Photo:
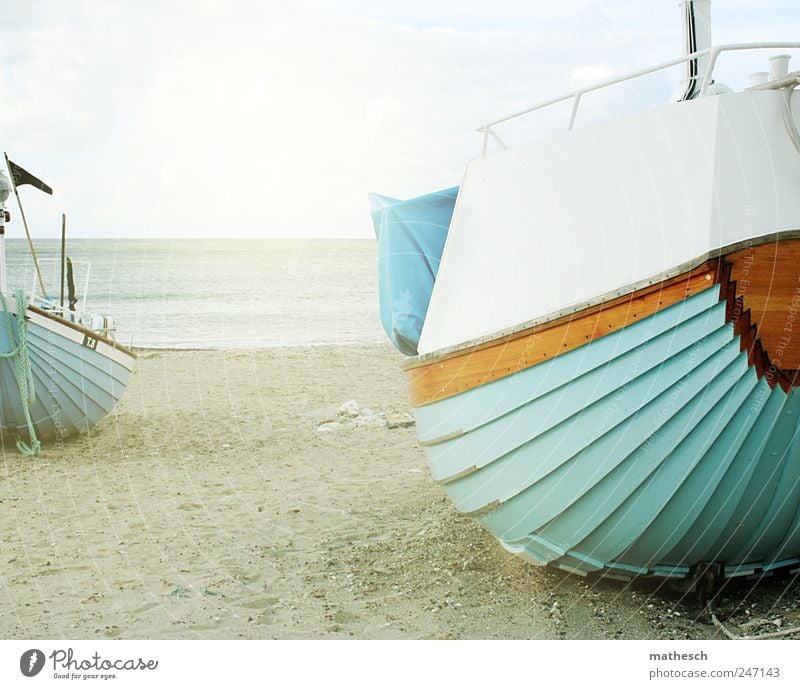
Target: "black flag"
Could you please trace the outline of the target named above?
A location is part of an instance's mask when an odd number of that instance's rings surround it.
[[[14,183],[16,187],[28,184],[48,194],[53,194],[52,188],[27,171],[10,160],[8,160],[9,169],[13,177]]]

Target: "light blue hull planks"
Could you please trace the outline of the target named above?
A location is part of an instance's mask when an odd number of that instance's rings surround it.
[[[98,423],[113,409],[125,390],[130,373],[126,367],[92,349],[49,330],[36,323],[28,321],[27,338],[36,399],[30,410],[36,433],[43,440],[84,432]],[[29,440],[13,361],[0,358],[0,430]],[[5,321],[9,317],[4,311],[0,316],[0,351],[8,352],[10,348]]]
[[[786,392],[758,379],[726,314],[716,285],[676,305],[554,359],[416,410],[419,437],[429,459],[432,473],[462,512],[473,514],[509,550],[539,564],[550,563],[581,574],[605,569],[622,575],[645,574],[684,576],[700,562],[722,562],[727,576],[753,573],[800,562],[800,392]]]

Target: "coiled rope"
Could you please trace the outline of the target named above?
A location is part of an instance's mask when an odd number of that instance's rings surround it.
[[[17,329],[15,333],[12,323],[12,315],[8,308],[5,295],[0,291],[0,300],[2,308],[6,315],[5,319],[8,338],[11,351],[4,353],[0,353],[0,359],[13,359],[20,398],[31,441],[30,446],[19,438],[16,443],[18,449],[21,453],[31,456],[38,455],[42,444],[37,438],[30,414],[30,406],[35,402],[35,392],[28,350],[27,337],[27,322],[25,318],[27,303],[23,290],[17,289],[14,294],[16,301],[16,315]]]

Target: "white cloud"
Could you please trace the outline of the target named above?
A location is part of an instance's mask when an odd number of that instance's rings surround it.
[[[367,236],[370,232],[365,196],[369,189],[405,197],[459,182],[466,160],[477,153],[481,140],[473,129],[484,121],[586,83],[678,54],[679,14],[672,0],[647,11],[629,3],[500,3],[454,2],[368,3],[364,1],[279,3],[231,2],[104,3],[87,0],[77,3],[33,2],[7,16],[0,37],[3,144],[18,161],[52,184],[59,196],[52,200],[26,192],[36,233],[55,235],[62,205],[69,211],[75,235]],[[664,89],[640,89],[627,100],[639,108]],[[564,112],[539,121],[545,128],[566,123]],[[777,5],[763,14],[771,23],[788,12]],[[543,131],[535,122],[526,122],[516,135]],[[754,25],[737,7],[732,23]],[[599,103],[610,117],[618,104],[610,100]]]

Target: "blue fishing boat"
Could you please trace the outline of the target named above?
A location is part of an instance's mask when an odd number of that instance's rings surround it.
[[[86,432],[98,423],[113,409],[125,390],[135,359],[135,354],[115,340],[113,319],[98,314],[84,315],[79,312],[71,262],[64,253],[65,218],[62,218],[61,286],[57,297],[46,288],[21,204],[20,209],[36,273],[36,287],[28,294],[20,287],[9,294],[5,256],[5,227],[11,217],[4,204],[12,191],[19,197],[17,187],[26,184],[52,194],[50,187],[5,156],[10,176],[0,173],[0,430],[3,436],[14,439],[19,450],[27,454],[37,455],[43,440],[60,440],[68,435]]]
[[[623,578],[645,575],[691,579],[712,566],[726,577],[763,574],[800,562],[800,196],[800,96],[794,91],[800,72],[789,72],[790,55],[800,43],[711,45],[709,2],[684,2],[686,53],[678,59],[582,89],[483,125],[483,155],[468,164],[460,188],[448,192],[454,203],[441,254],[432,257],[425,251],[381,254],[381,288],[404,274],[406,301],[381,296],[384,324],[403,321],[407,303],[417,304],[423,320],[401,342],[418,433],[433,475],[460,511],[473,516],[510,551],[534,564],[549,564],[577,574],[596,572]],[[684,63],[688,69],[681,100],[616,120],[579,127],[579,109],[583,95]],[[372,209],[377,230],[408,235],[403,244],[425,246],[442,216],[430,215],[429,197],[405,202],[401,217],[393,200]],[[565,133],[517,146],[505,145],[501,127],[545,107],[568,100],[573,105]],[[736,89],[717,81],[717,62],[732,53],[758,54],[771,50],[769,71],[753,73],[748,86]],[[408,263],[437,267],[430,280],[414,281]]]

